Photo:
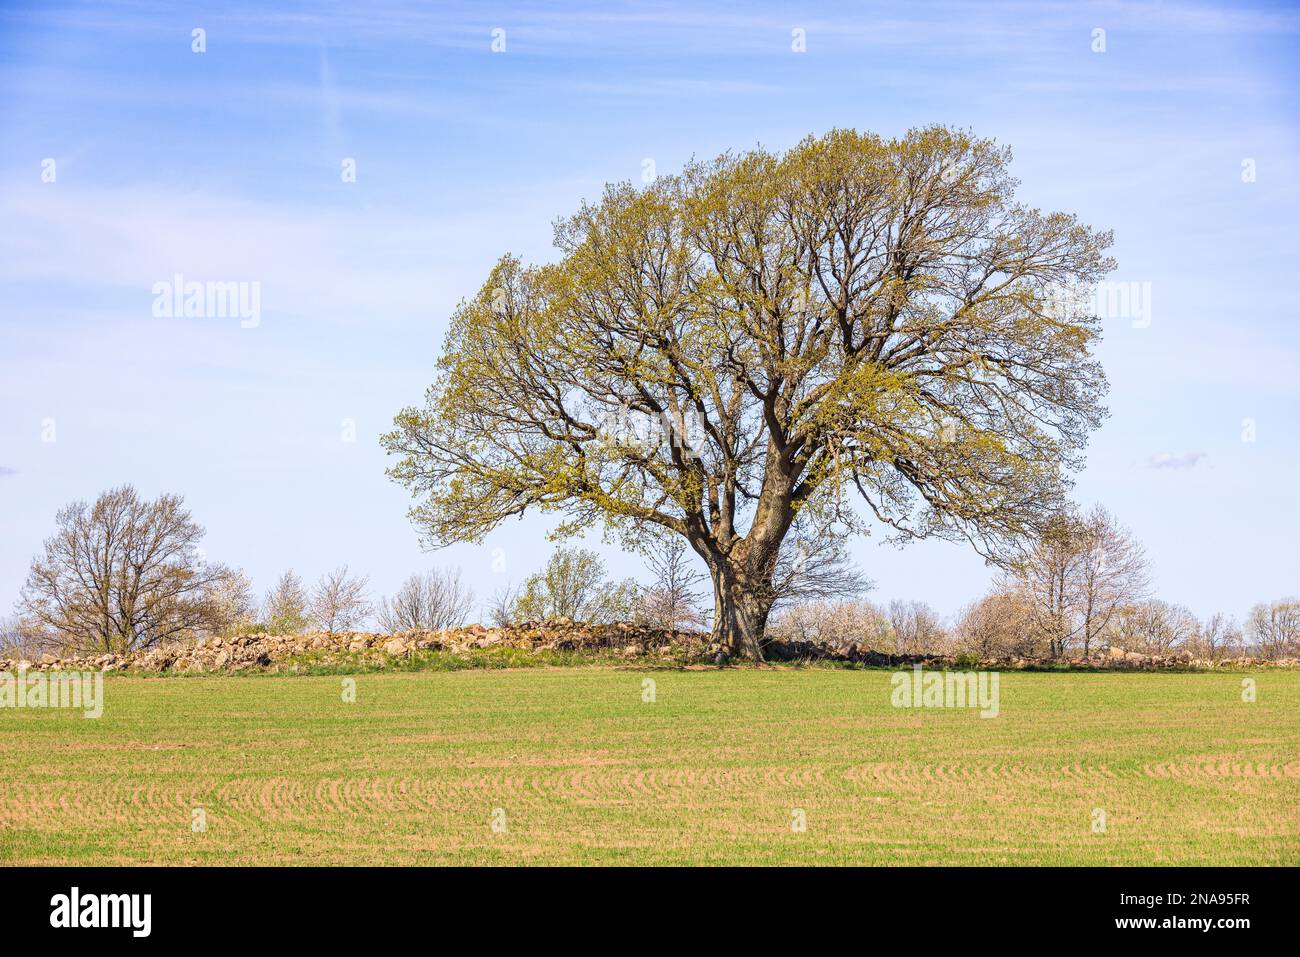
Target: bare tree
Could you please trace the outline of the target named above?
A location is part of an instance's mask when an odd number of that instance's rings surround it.
[[[441,569],[410,576],[391,599],[382,599],[377,615],[380,627],[389,633],[407,630],[422,630],[437,631],[462,627],[474,605],[474,594],[463,581],[459,570]]]
[[[57,530],[33,562],[17,609],[52,645],[71,651],[120,653],[148,647],[211,629],[218,624],[218,609],[213,597],[233,573],[224,566],[205,562],[198,547],[204,531],[184,507],[180,496],[165,494],[152,501],[143,500],[132,486],[124,485],[102,493],[92,505],[80,500],[57,512]]]
[[[18,615],[12,615],[0,621],[0,659],[33,659],[52,644],[48,634],[39,624]]]
[[[1257,604],[1252,608],[1247,624],[1247,633],[1261,655],[1267,657],[1281,657],[1300,651],[1300,602],[1292,597],[1276,601]]]
[[[1185,608],[1155,598],[1122,607],[1113,618],[1110,629],[1112,645],[1151,655],[1165,655],[1194,639],[1198,626],[1196,618]]]
[[[365,592],[369,581],[365,578],[350,577],[347,566],[343,565],[321,577],[313,590],[310,611],[311,620],[323,630],[332,633],[351,630],[367,618],[372,608]]]
[[[856,643],[860,648],[893,651],[895,646],[893,629],[886,614],[875,604],[862,600],[846,600],[840,601],[815,600],[786,605],[778,608],[771,621],[769,633],[772,638],[787,641],[794,640],[823,643],[829,646],[843,648]]]
[[[1081,638],[1083,655],[1086,659],[1096,641],[1103,635],[1120,607],[1136,604],[1146,596],[1148,585],[1147,565],[1143,548],[1108,511],[1098,505],[1085,516],[1064,510],[1052,519],[1020,556],[1000,582],[1001,590],[1017,591],[1029,599],[1033,609],[1033,628],[1047,645],[1048,653],[1054,657],[1064,654],[1071,644]]]
[[[1221,613],[1216,613],[1200,624],[1193,641],[1198,656],[1216,661],[1229,656],[1240,650],[1243,636],[1240,628],[1235,621]]]
[[[1019,591],[1029,600],[1033,613],[1033,629],[1047,645],[1049,656],[1056,657],[1065,653],[1066,646],[1081,632],[1082,624],[1076,612],[1080,604],[1080,586],[1085,530],[1083,522],[1071,513],[1063,512],[1053,517],[1016,561],[1010,574],[1004,575],[998,586],[1003,590]]]
[[[516,624],[520,621],[518,616],[520,600],[522,596],[522,590],[520,586],[507,584],[493,593],[485,609],[488,619],[492,625],[498,628]]]
[[[1121,524],[1103,507],[1097,505],[1084,519],[1077,538],[1078,558],[1072,569],[1078,582],[1071,590],[1077,599],[1084,658],[1088,657],[1093,643],[1106,631],[1118,608],[1140,601],[1146,596],[1149,580],[1144,549]]]
[[[262,615],[269,630],[275,634],[293,634],[303,631],[310,623],[310,599],[300,578],[292,569],[283,573],[274,586],[267,594],[263,602]]]
[[[678,537],[654,536],[644,547],[644,554],[655,579],[654,584],[642,592],[638,599],[637,614],[639,618],[656,627],[665,629],[700,628],[706,624],[706,617],[702,609],[704,598],[698,587],[709,580],[693,566],[686,541]]]
[[[901,654],[930,654],[942,652],[947,639],[940,618],[926,602],[896,600],[889,602],[888,615],[894,641],[894,652]]]
[[[958,646],[981,657],[1004,655],[1030,656],[1041,652],[1040,636],[1034,626],[1034,605],[1023,592],[995,590],[969,606],[962,612],[955,629],[955,636]]]
[[[840,602],[855,599],[870,591],[872,583],[852,562],[847,550],[850,535],[835,525],[832,515],[810,508],[797,516],[778,556],[772,577],[771,594],[774,608],[801,602],[819,601]]]

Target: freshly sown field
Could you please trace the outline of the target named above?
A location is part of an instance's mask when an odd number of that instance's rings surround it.
[[[1242,674],[1003,673],[999,717],[982,720],[974,710],[894,709],[888,672],[818,669],[660,671],[590,667],[358,675],[355,704],[343,701],[341,676],[160,678],[108,677],[101,720],[68,711],[0,709],[0,863],[316,864],[1300,864],[1300,672],[1257,672],[1258,701],[1242,702]],[[655,682],[654,702],[642,701],[645,679]],[[207,830],[193,829],[199,807]]]

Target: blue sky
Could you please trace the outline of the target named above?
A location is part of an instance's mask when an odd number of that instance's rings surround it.
[[[245,568],[261,593],[286,566],[310,578],[345,561],[383,594],[413,570],[458,563],[482,597],[538,568],[551,549],[542,519],[509,523],[482,544],[423,554],[405,516],[407,493],[387,480],[377,437],[429,384],[449,313],[507,250],[534,262],[551,257],[551,222],[610,181],[640,178],[645,159],[667,173],[690,157],[759,144],[778,149],[838,125],[892,134],[935,121],[965,126],[1012,146],[1025,200],[1115,231],[1116,280],[1150,290],[1151,322],[1108,316],[1101,355],[1111,380],[1110,420],[1094,437],[1075,498],[1108,505],[1147,545],[1159,594],[1204,615],[1298,592],[1296,477],[1300,472],[1300,297],[1295,280],[1300,251],[1300,11],[1284,4],[1124,3],[513,4],[4,3],[0,15],[0,609],[7,611],[60,505],[126,481],[146,492],[179,491],[207,530],[208,557]],[[896,547],[860,540],[854,555],[877,584],[876,599],[924,598],[948,615],[986,589],[992,574],[971,552],[945,542]],[[179,273],[192,280],[260,283],[260,323],[249,329],[236,318],[155,317],[153,285]],[[640,563],[600,543],[616,573],[639,574]],[[192,52],[194,29],[205,30],[206,52]],[[505,52],[491,50],[494,29],[504,30]],[[346,159],[356,161],[355,183],[340,176]],[[806,53],[792,50],[794,30],[806,36]]]

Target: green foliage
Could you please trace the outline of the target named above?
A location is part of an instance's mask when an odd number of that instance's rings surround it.
[[[776,593],[772,584],[783,544],[799,516],[815,513],[848,532],[865,532],[868,513],[903,540],[938,536],[967,542],[995,561],[1059,510],[1088,435],[1104,418],[1105,376],[1093,353],[1100,329],[1082,294],[1114,265],[1104,254],[1112,239],[1064,213],[1048,213],[1017,203],[1008,150],[964,131],[935,126],[890,139],[843,129],[807,139],[782,155],[759,149],[694,163],[641,189],[618,183],[556,226],[559,261],[536,267],[504,255],[479,292],[456,309],[426,404],[400,412],[382,444],[398,459],[388,473],[418,497],[410,516],[431,544],[480,540],[506,518],[530,510],[557,513],[562,537],[599,525],[634,547],[663,529],[685,537],[710,568],[726,640],[755,650]]]
[[[632,620],[639,589],[630,578],[619,582],[607,581],[605,564],[594,551],[577,548],[560,548],[553,554],[544,570],[529,577],[515,605],[512,618],[517,621],[563,618],[596,624]]]

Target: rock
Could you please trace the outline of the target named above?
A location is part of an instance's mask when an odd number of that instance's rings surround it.
[[[239,671],[274,668],[286,657],[311,651],[320,652],[323,664],[345,663],[344,652],[384,651],[374,663],[382,668],[391,656],[409,655],[415,650],[446,650],[461,654],[496,646],[531,652],[610,650],[630,659],[651,654],[685,663],[725,665],[731,661],[728,650],[705,633],[656,628],[625,622],[595,625],[556,619],[488,628],[478,624],[440,631],[408,630],[392,634],[356,632],[283,635],[246,634],[174,643],[126,655],[104,654],[65,658],[43,653],[39,660],[0,660],[0,671],[98,670],[141,673]],[[918,663],[933,670],[972,668],[971,657],[936,654],[892,655],[851,642],[842,647],[809,640],[772,638],[764,649],[768,660],[861,662],[874,667],[906,668]],[[1209,661],[1180,649],[1156,657],[1109,646],[1094,657],[1068,660],[1068,664],[1120,670],[1143,669],[1296,668],[1300,663],[1294,656],[1266,660],[1248,657]],[[977,666],[983,669],[1035,669],[1050,663],[1044,659],[1007,655],[979,659]]]

